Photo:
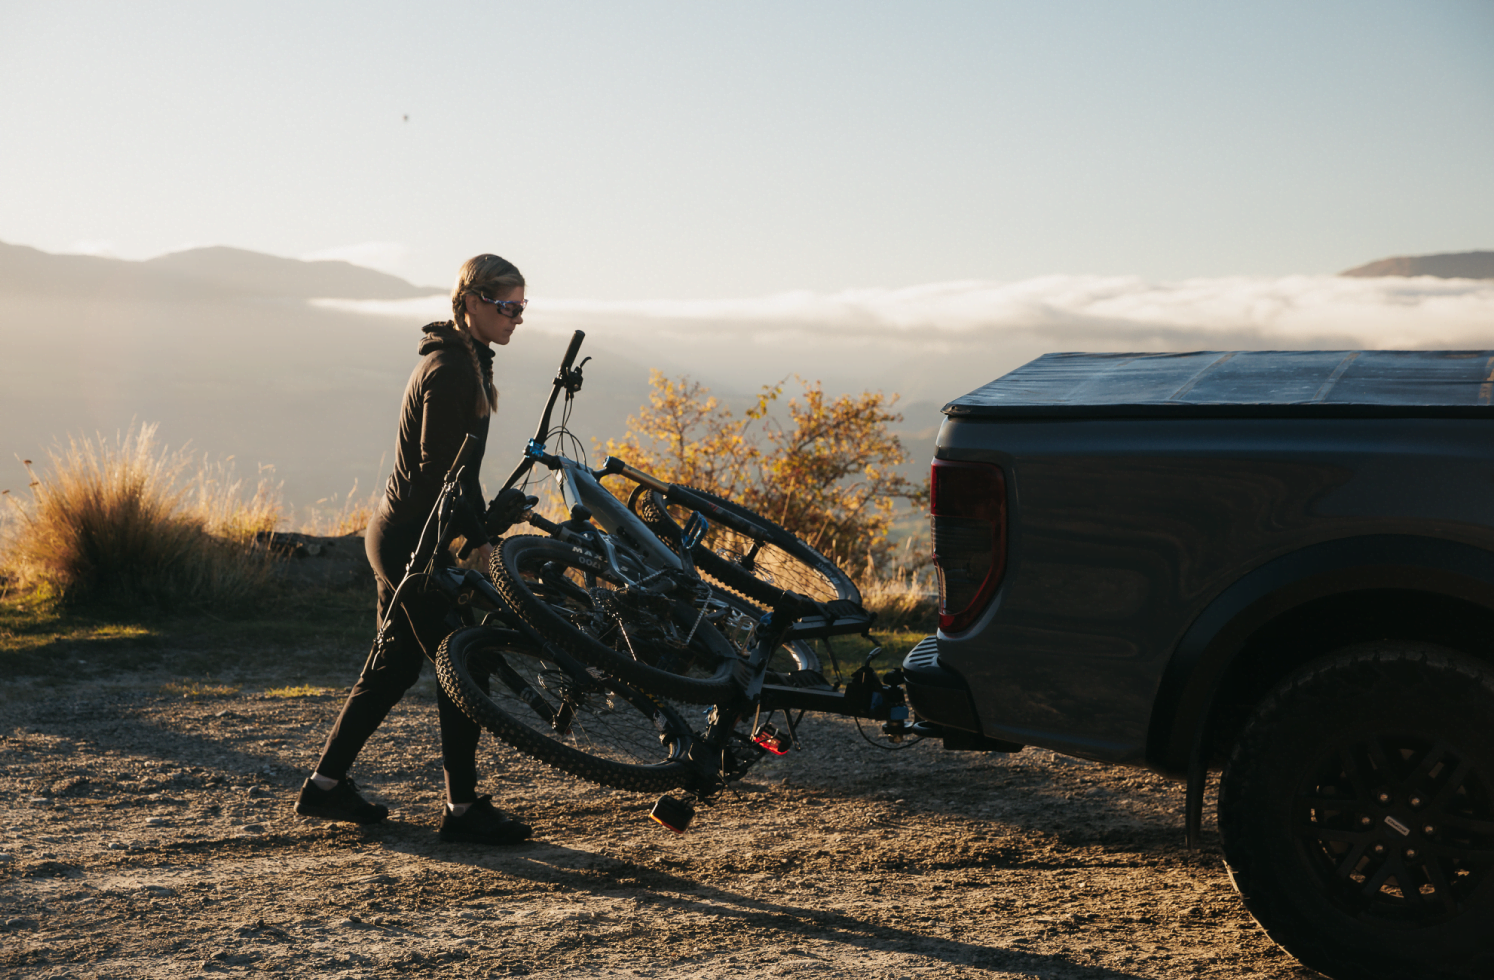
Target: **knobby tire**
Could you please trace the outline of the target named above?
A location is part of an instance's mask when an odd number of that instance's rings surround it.
[[[455,631],[439,646],[435,662],[440,684],[462,711],[489,732],[523,752],[555,768],[594,783],[636,792],[663,793],[686,784],[689,774],[686,764],[671,758],[671,749],[659,732],[685,733],[685,726],[675,713],[613,678],[594,676],[579,664],[551,651],[536,650],[532,642],[513,630],[478,625]],[[545,699],[545,712],[566,702],[582,705],[566,734],[557,731],[545,716],[503,681],[502,670],[487,678],[488,692],[477,676],[485,673],[499,659],[532,687],[526,696]],[[542,665],[537,683],[535,665]]]
[[[671,601],[667,618],[628,609],[628,616],[610,620],[618,629],[595,628],[607,615],[588,594],[588,587],[616,590],[620,585],[601,558],[588,549],[552,538],[527,535],[504,538],[493,552],[492,577],[498,591],[522,621],[570,655],[652,695],[687,703],[714,704],[729,700],[736,688],[731,673],[741,659],[728,641],[699,615],[699,610],[682,601]],[[647,639],[648,633],[657,631],[692,640],[685,649]],[[552,577],[551,585],[540,580],[541,572]],[[632,639],[639,631],[646,637],[641,643]]]
[[[714,505],[756,526],[760,531],[749,536],[716,526],[711,533],[725,539],[747,539],[751,544],[719,553],[702,540],[689,550],[698,572],[757,603],[772,607],[781,591],[795,592],[820,602],[847,600],[860,605],[861,595],[849,576],[832,561],[802,539],[770,519],[715,494],[692,487],[684,487]],[[682,531],[669,513],[662,495],[642,488],[630,502],[638,516],[667,544],[677,549]],[[754,568],[744,567],[742,557],[755,546]]]

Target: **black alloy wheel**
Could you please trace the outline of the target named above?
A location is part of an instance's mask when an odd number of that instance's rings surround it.
[[[1494,668],[1467,655],[1429,644],[1385,641],[1344,650],[1309,665],[1282,683],[1259,704],[1236,741],[1220,783],[1219,827],[1230,874],[1247,907],[1274,940],[1308,966],[1336,980],[1485,980],[1494,975]]]
[[[1315,867],[1325,893],[1340,910],[1359,919],[1393,928],[1422,928],[1455,919],[1489,878],[1494,852],[1494,797],[1486,775],[1475,768],[1467,754],[1448,742],[1418,735],[1371,733],[1326,752],[1306,778],[1294,801],[1294,832],[1305,859]]]

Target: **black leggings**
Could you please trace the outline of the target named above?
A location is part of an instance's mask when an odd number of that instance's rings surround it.
[[[424,659],[433,658],[441,641],[460,624],[444,596],[407,589],[392,623],[389,642],[365,666],[332,729],[315,771],[334,780],[344,778],[365,742],[419,676]],[[481,729],[438,686],[437,697],[444,771],[449,800],[455,804],[476,800],[476,749]],[[377,583],[377,622],[382,622],[419,537],[421,524],[390,525],[381,507],[366,530],[366,549]]]

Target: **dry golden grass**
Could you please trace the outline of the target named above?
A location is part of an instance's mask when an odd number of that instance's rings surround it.
[[[263,696],[271,698],[290,699],[342,694],[344,689],[316,686],[305,684],[268,688],[263,692]]]
[[[908,536],[901,545],[889,553],[885,562],[879,566],[868,559],[856,581],[862,592],[864,606],[877,614],[876,628],[889,631],[906,630],[932,632],[938,625],[938,600],[937,583],[928,557],[931,552],[927,532]]]
[[[199,463],[193,453],[157,447],[154,424],[143,424],[111,442],[103,437],[70,439],[67,445],[51,451],[40,475],[24,460],[32,479],[30,501],[10,495],[0,560],[9,584],[61,602],[123,602],[165,607],[196,603],[222,605],[248,599],[264,588],[270,578],[269,555],[253,546],[255,533],[273,528],[279,517],[278,488],[262,475],[251,495],[233,473],[231,460]]]
[[[192,699],[212,697],[226,697],[238,694],[240,690],[238,687],[220,683],[180,680],[164,683],[160,689],[160,693]]]
[[[359,495],[356,479],[351,489],[343,496],[334,495],[320,499],[308,509],[308,515],[301,527],[302,533],[331,537],[337,537],[364,533],[383,495],[383,490],[373,491],[365,497]]]

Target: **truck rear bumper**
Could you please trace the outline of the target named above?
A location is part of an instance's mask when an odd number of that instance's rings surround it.
[[[905,657],[902,667],[909,704],[920,720],[927,721],[939,726],[977,733],[981,730],[968,684],[963,677],[941,664],[938,658],[937,637],[931,635],[919,642]]]

